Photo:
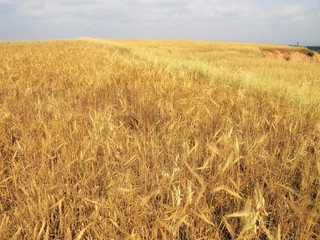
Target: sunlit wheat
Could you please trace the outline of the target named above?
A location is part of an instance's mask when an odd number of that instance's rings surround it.
[[[312,58],[302,55],[306,49],[272,45],[172,41],[104,40],[78,39],[79,40],[36,42],[0,42],[0,239],[302,239],[320,239],[320,196],[319,192],[320,156],[320,124],[319,120],[320,68],[317,54]],[[285,54],[291,52],[290,59],[269,57],[263,51]]]

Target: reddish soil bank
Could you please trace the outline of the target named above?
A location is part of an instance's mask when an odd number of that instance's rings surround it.
[[[308,62],[315,62],[320,63],[320,54],[316,52],[312,52],[315,54],[312,57],[308,55],[308,51],[297,51],[277,50],[263,50],[262,52],[265,57],[273,59],[282,59],[288,61]]]

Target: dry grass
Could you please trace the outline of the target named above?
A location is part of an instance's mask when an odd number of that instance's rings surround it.
[[[319,177],[320,173],[319,64],[311,61],[300,63],[264,58],[261,52],[265,45],[191,42],[147,41],[111,41],[80,39],[80,40],[0,44],[0,239],[244,239],[303,239],[320,238],[320,206]]]

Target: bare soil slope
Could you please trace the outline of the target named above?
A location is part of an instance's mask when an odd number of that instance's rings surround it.
[[[311,52],[315,55],[309,57],[308,52],[310,52],[312,51],[298,51],[278,50],[263,50],[262,52],[265,57],[275,59],[283,59],[288,61],[307,62],[313,62],[320,63],[320,54],[316,52]]]

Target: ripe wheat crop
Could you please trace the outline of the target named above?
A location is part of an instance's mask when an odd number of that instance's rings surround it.
[[[0,42],[0,239],[305,239],[320,238],[320,151],[320,71],[318,54],[312,57],[301,55],[305,50],[291,47],[253,44],[218,43],[178,41],[98,40],[79,39],[75,40],[39,42]],[[287,59],[265,57],[263,51],[301,52]]]

